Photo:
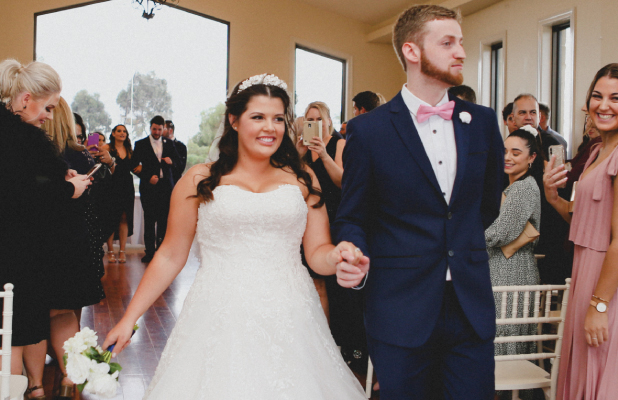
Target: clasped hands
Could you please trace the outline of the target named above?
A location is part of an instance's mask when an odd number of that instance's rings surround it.
[[[336,265],[336,271],[337,281],[339,285],[345,288],[352,288],[359,285],[368,272],[370,261],[368,257],[363,255],[362,251],[350,242],[341,241],[328,255],[328,262]]]

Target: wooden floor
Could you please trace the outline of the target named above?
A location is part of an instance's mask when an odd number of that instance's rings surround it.
[[[171,285],[138,322],[140,328],[134,336],[130,345],[119,355],[117,360],[123,368],[119,380],[121,388],[114,400],[140,400],[152,378],[167,340],[181,311],[182,305],[195,276],[197,265],[190,264],[182,271]],[[113,263],[109,264],[105,258],[105,274],[103,281],[106,297],[101,303],[83,309],[81,323],[81,327],[89,327],[97,332],[101,344],[109,331],[121,318],[134,293],[145,270],[145,266],[140,260],[144,253],[128,252],[126,264]],[[57,387],[59,378],[55,362],[50,362],[45,369],[44,384],[47,398],[52,399],[53,390]],[[84,393],[76,393],[74,399],[96,400],[97,397]],[[364,386],[365,376],[359,376],[362,385]],[[371,399],[380,398],[376,396]]]

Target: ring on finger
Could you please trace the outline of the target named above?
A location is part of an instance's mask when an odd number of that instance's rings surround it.
[[[361,252],[361,249],[357,247],[355,248],[355,252]]]

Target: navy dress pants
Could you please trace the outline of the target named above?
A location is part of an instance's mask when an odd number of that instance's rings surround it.
[[[468,321],[460,305],[451,282],[447,282],[443,302],[437,323],[428,341],[420,347],[414,348],[400,347],[380,341],[368,336],[369,351],[380,385],[380,400],[444,400],[448,399],[465,400],[492,400],[494,396],[494,346],[493,339],[481,340]]]

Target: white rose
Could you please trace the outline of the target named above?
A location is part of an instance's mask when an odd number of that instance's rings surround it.
[[[76,332],[75,338],[79,338],[86,346],[86,348],[93,347],[97,346],[97,340],[98,338],[95,332],[91,329],[87,327],[83,327],[82,330],[77,333]]]
[[[69,353],[66,368],[68,378],[76,384],[83,384],[89,377],[91,370],[97,363],[89,358],[81,354],[77,353]]]
[[[63,347],[66,353],[71,354],[79,354],[86,350],[89,347],[85,345],[81,337],[73,337],[65,341]]]
[[[462,122],[466,124],[469,124],[471,121],[471,114],[467,112],[460,112],[459,116]]]
[[[111,375],[107,373],[93,373],[89,378],[84,390],[89,393],[103,397],[110,398],[115,397],[120,386],[117,380],[118,374],[118,370]]]

